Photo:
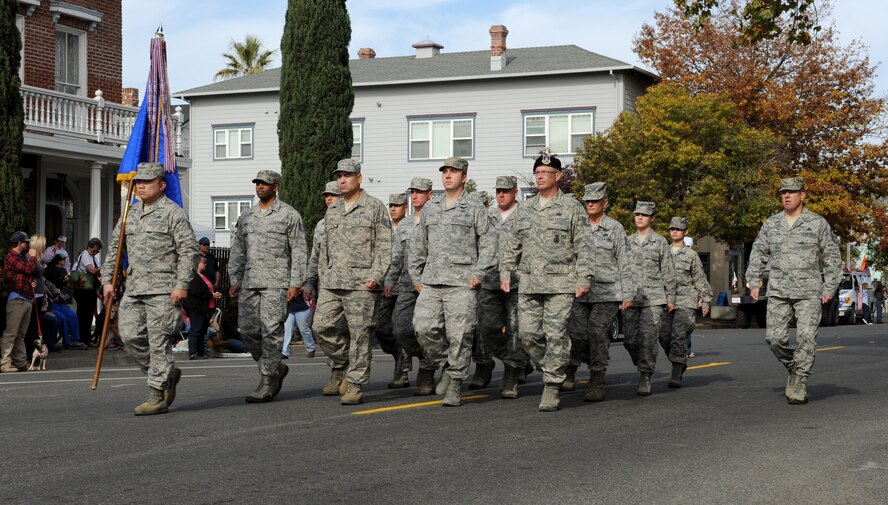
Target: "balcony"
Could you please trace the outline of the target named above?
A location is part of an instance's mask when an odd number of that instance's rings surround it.
[[[126,144],[128,140],[139,109],[118,104],[106,103],[100,90],[96,91],[94,99],[23,85],[20,89],[22,94],[24,109],[24,124],[28,130],[77,137],[101,143]]]

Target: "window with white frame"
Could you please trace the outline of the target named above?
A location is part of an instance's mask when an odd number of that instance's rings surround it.
[[[61,92],[75,95],[86,96],[86,33],[72,28],[57,25],[56,29],[55,90]]]
[[[573,154],[583,144],[585,137],[593,133],[594,121],[594,111],[586,110],[587,111],[565,112],[558,111],[525,113],[524,118],[524,154],[530,156],[536,156],[543,148],[548,147],[556,154]]]
[[[25,17],[20,15],[16,15],[16,26],[20,33],[20,36],[22,43],[20,54],[20,59],[19,74],[20,80],[24,85],[24,70],[25,66],[24,51],[24,45],[25,41],[24,39]]]
[[[247,197],[240,198],[213,198],[214,229],[219,230],[233,230],[241,213],[251,207],[253,203],[252,199]]]
[[[361,161],[362,157],[363,137],[362,138],[363,130],[363,123],[359,122],[353,122],[352,125],[353,140],[353,144],[351,158],[357,161]]]
[[[235,159],[252,158],[253,154],[253,129],[252,125],[247,126],[243,125],[238,125],[234,126],[218,126],[214,127],[214,160]]]
[[[474,117],[456,117],[452,118],[430,119],[410,119],[409,124],[409,160],[422,160],[443,159],[453,156],[468,158],[473,157],[474,149]]]

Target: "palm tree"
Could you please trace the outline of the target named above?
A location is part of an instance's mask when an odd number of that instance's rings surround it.
[[[230,51],[221,54],[227,61],[226,67],[216,73],[214,77],[215,80],[224,80],[262,72],[270,64],[277,49],[270,50],[264,49],[261,40],[255,35],[247,34],[242,43],[232,39],[230,43]]]

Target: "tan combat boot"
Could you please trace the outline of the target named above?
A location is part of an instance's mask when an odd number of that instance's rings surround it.
[[[414,395],[419,396],[428,396],[433,394],[435,389],[434,377],[435,373],[435,369],[428,369],[420,368],[417,373],[416,380],[416,389]]]
[[[446,373],[446,368],[442,374],[441,378],[436,387],[435,392],[438,395],[442,395],[446,394],[450,384],[451,380],[450,376]]]
[[[251,403],[262,403],[271,401],[274,397],[273,392],[273,387],[274,379],[272,376],[262,375],[259,383],[256,389],[249,395],[245,399],[246,402]]]
[[[449,407],[458,407],[462,405],[461,394],[462,380],[452,379],[448,381],[448,385],[445,397],[442,402],[442,406]]]
[[[506,365],[501,384],[501,398],[506,399],[514,399],[518,398],[518,378],[523,370]]]
[[[475,370],[473,378],[468,387],[471,390],[477,390],[485,388],[491,381],[491,375],[496,363],[491,360],[489,363],[482,364],[480,363],[476,363]]]
[[[808,402],[806,389],[808,377],[804,376],[796,376],[793,389],[788,398],[788,403],[795,405],[802,405]]]
[[[640,375],[640,379],[637,391],[637,395],[642,396],[647,396],[651,394],[651,372],[642,372]]]
[[[798,377],[794,372],[790,370],[788,378],[785,389],[785,396],[788,400],[795,389],[795,385],[797,381]]]
[[[149,387],[148,397],[145,401],[134,408],[134,414],[138,416],[159,414],[168,412],[168,407],[164,397],[165,397],[165,391]]]
[[[342,395],[341,400],[341,405],[355,405],[363,403],[362,387],[360,384],[348,383],[346,392]]]
[[[344,371],[341,369],[332,369],[331,374],[330,381],[327,383],[322,390],[322,394],[326,396],[332,396],[337,395],[341,396],[340,387],[344,377]]]
[[[279,363],[277,372],[272,378],[272,398],[276,397],[282,388],[282,384],[283,380],[287,375],[289,370],[287,365],[283,363]]]
[[[400,389],[409,387],[409,379],[408,375],[406,371],[396,371],[396,373],[392,380],[388,383],[387,387],[390,389]]]
[[[176,396],[176,387],[181,378],[181,370],[174,366],[173,367],[168,375],[167,384],[164,394],[167,407],[171,406]]]
[[[672,366],[672,371],[671,378],[667,387],[676,389],[681,387],[682,377],[684,372],[687,368],[687,364],[673,363]]]
[[[560,386],[560,391],[574,391],[576,386],[576,380],[575,378],[578,367],[572,365],[568,365],[565,371],[566,377],[564,381]]]
[[[549,412],[557,411],[559,404],[559,384],[546,383],[541,397],[541,401],[539,405],[539,410]]]
[[[599,402],[604,400],[604,381],[605,371],[600,371],[590,373],[590,381],[588,390],[584,396],[584,401],[591,402]]]

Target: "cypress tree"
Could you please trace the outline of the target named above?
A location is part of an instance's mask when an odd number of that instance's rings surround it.
[[[332,172],[338,160],[350,157],[353,142],[350,116],[354,102],[351,76],[348,64],[348,47],[351,35],[350,21],[344,0],[288,0],[285,28],[281,44],[282,63],[280,88],[279,153],[282,174],[281,199],[294,206],[303,216],[309,239],[316,223],[323,217],[325,210],[322,195],[324,184],[332,179]]]
[[[22,46],[21,37],[16,24],[16,15],[18,11],[18,2],[14,0],[0,0],[0,58],[0,240],[5,245],[13,231],[26,229],[26,220],[22,194],[22,180],[20,172],[20,161],[22,149],[23,109],[20,87],[19,70],[21,61],[20,53]]]

